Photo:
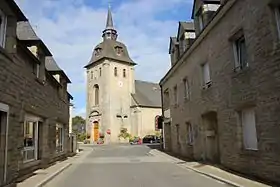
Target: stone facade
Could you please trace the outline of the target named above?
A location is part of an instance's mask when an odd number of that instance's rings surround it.
[[[266,180],[280,183],[280,140],[278,135],[280,118],[279,114],[280,106],[279,82],[280,70],[279,66],[280,52],[279,1],[231,0],[221,2],[223,3],[212,16],[205,25],[203,29],[199,29],[198,14],[196,14],[202,5],[196,0],[194,8],[195,29],[197,37],[192,45],[179,57],[170,70],[161,81],[162,93],[164,102],[163,109],[165,116],[164,136],[165,140],[165,148],[197,160],[205,160],[215,163],[219,163],[231,169]],[[257,147],[253,149],[246,148],[245,131],[242,123],[244,110],[251,108],[254,112]],[[237,43],[242,36],[245,38],[246,56],[246,65],[236,67],[237,62],[241,61],[238,54]],[[203,69],[204,64],[209,63],[210,81],[204,84],[205,76]],[[190,93],[188,99],[184,98],[186,90]],[[185,85],[184,79],[188,80],[188,90]],[[254,129],[249,132],[253,134]]]
[[[67,91],[67,84],[63,86],[54,78],[53,74],[45,69],[44,60],[46,54],[42,48],[42,42],[38,49],[42,54],[41,58],[37,58],[28,48],[26,41],[19,40],[17,36],[17,21],[27,21],[24,16],[14,2],[10,0],[5,0],[0,2],[0,10],[5,14],[7,19],[5,40],[5,45],[0,48],[0,83],[1,145],[1,160],[0,165],[3,176],[0,176],[0,186],[15,182],[15,180],[29,173],[38,168],[46,166],[58,159],[67,156],[69,144],[68,139],[69,105],[70,97]],[[56,142],[56,127],[60,123],[63,127],[61,136],[63,149],[61,152],[56,152],[57,147]],[[61,82],[66,78],[61,75]],[[34,139],[24,139],[28,136]],[[26,125],[31,122],[33,125]],[[35,150],[30,152],[27,149]]]

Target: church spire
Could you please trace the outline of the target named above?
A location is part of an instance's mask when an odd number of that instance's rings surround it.
[[[112,14],[111,9],[111,7],[109,3],[107,17],[106,27],[104,31],[103,30],[103,34],[102,36],[104,40],[108,39],[115,40],[117,39],[117,32],[114,27],[113,22]]]

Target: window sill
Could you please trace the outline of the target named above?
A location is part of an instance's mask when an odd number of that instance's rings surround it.
[[[25,169],[26,168],[35,166],[39,164],[40,164],[41,160],[38,160],[35,159],[31,160],[23,161],[23,165],[22,165],[21,169]]]
[[[37,77],[36,76],[35,80],[42,85],[45,85],[45,81]]]
[[[254,149],[250,149],[242,148],[241,153],[240,151],[240,155],[247,156],[251,156],[255,157],[259,155],[260,151],[259,153],[259,150]]]
[[[185,97],[184,100],[185,103],[189,102],[191,100],[187,97]]]
[[[232,77],[236,77],[248,74],[248,72],[249,74],[251,70],[250,67],[244,67],[246,68],[239,69],[235,68],[233,72]]]
[[[207,83],[202,86],[202,90],[207,90],[211,88],[212,86],[212,81],[211,81]]]

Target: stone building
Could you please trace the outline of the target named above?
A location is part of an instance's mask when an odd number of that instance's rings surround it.
[[[233,170],[269,181],[280,183],[280,140],[279,131],[280,117],[279,113],[280,107],[280,70],[279,66],[280,52],[280,1],[266,0],[259,1],[253,0],[235,0],[219,1],[195,0],[192,15],[194,23],[192,28],[190,23],[179,24],[178,35],[170,38],[170,51],[172,67],[160,82],[163,97],[164,129],[165,148],[197,160],[202,160],[220,164]]]
[[[69,110],[69,103],[72,98],[67,91],[67,85],[70,81],[62,69],[60,69],[53,58],[51,53],[43,42],[36,34],[30,25],[27,19],[13,0],[2,0],[0,3],[0,126],[1,124],[0,133],[0,186],[4,186],[8,184],[13,184],[16,180],[38,168],[47,166],[52,162],[68,155],[68,132]]]
[[[87,113],[86,119],[87,123],[87,131],[91,136],[91,141],[97,141],[101,132],[101,134],[105,135],[105,142],[118,142],[119,140],[118,136],[122,128],[126,129],[133,135],[142,136],[149,133],[153,133],[155,129],[155,122],[154,122],[156,115],[161,114],[161,108],[160,89],[158,84],[134,80],[134,68],[136,64],[130,57],[127,49],[125,45],[117,40],[118,35],[117,31],[114,27],[111,11],[109,7],[107,18],[106,28],[103,32],[103,41],[95,47],[90,61],[85,67],[87,70]]]

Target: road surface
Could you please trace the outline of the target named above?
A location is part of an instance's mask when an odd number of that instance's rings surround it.
[[[228,185],[204,176],[190,170],[181,167],[177,164],[164,157],[150,154],[151,149],[147,146],[143,145],[102,145],[100,146],[96,146],[86,150],[83,157],[76,160],[72,166],[56,177],[45,186],[48,187],[200,187],[204,186],[211,187],[230,187]]]

